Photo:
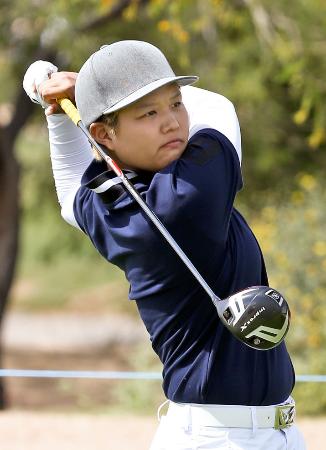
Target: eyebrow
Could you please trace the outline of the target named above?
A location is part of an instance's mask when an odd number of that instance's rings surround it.
[[[146,103],[146,101],[142,102],[135,106],[137,110],[139,109],[151,107],[155,106],[157,104],[156,102]],[[181,96],[181,91],[179,90],[175,92],[175,94],[170,97],[170,100],[172,100],[176,98]]]

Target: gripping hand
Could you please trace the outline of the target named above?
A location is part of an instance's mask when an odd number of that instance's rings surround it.
[[[50,105],[44,101],[38,90],[40,84],[50,78],[52,73],[57,72],[58,68],[50,62],[40,60],[31,64],[27,70],[24,76],[23,83],[23,87],[26,93],[30,98],[32,102],[39,104],[45,109]]]

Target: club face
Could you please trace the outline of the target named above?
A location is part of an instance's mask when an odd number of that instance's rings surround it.
[[[220,319],[223,323],[235,337],[248,346],[257,350],[268,350],[274,348],[282,342],[286,335],[289,328],[290,320],[290,311],[287,303],[281,294],[276,290],[266,286],[254,286],[239,292],[219,302],[217,306]]]

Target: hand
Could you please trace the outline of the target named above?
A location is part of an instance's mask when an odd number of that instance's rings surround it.
[[[75,100],[75,86],[78,73],[73,72],[57,72],[51,74],[50,78],[40,84],[38,88],[38,92],[44,101],[48,105],[45,111],[46,115],[49,115],[57,113],[62,113],[62,110],[56,101],[57,99],[64,98],[69,98],[73,103]]]
[[[34,103],[40,104],[43,108],[47,108],[49,106],[44,100],[40,94],[38,90],[40,84],[44,81],[49,79],[52,73],[57,72],[58,68],[51,63],[46,61],[39,60],[31,64],[27,70],[24,76],[23,83],[23,87],[26,93]]]
[[[71,72],[57,72],[58,68],[49,62],[40,60],[30,65],[25,74],[23,82],[23,88],[32,101],[41,105],[45,110],[46,115],[50,115],[56,113],[63,113],[60,107],[56,102],[56,98],[63,98],[67,97],[74,102],[75,81],[76,83],[77,73]]]

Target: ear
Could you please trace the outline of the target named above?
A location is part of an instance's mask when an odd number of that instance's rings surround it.
[[[112,139],[114,135],[114,133],[110,133],[110,130],[109,130],[107,125],[102,122],[95,122],[90,125],[90,133],[91,135],[96,141],[110,150],[113,150],[113,144]]]

